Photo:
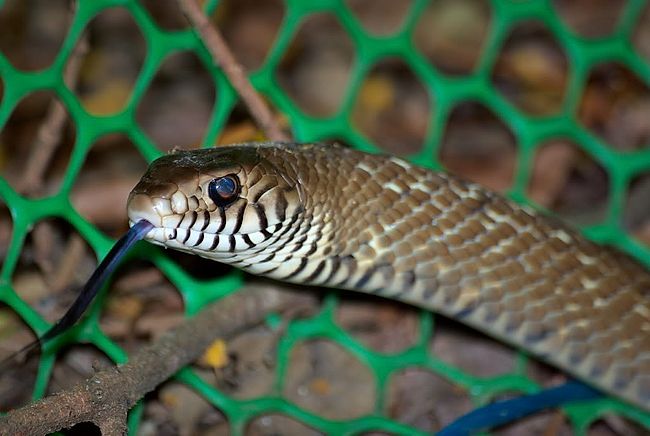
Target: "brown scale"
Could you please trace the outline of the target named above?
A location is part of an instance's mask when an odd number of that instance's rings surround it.
[[[246,174],[251,185],[267,174],[276,175],[284,188],[263,194],[292,202],[301,201],[305,212],[294,225],[304,229],[329,225],[327,232],[316,233],[318,250],[304,258],[317,264],[329,256],[348,276],[325,284],[366,292],[378,292],[452,317],[459,316],[461,321],[537,356],[598,387],[650,411],[650,304],[648,300],[650,276],[645,269],[624,255],[591,243],[559,223],[523,209],[495,193],[452,176],[441,175],[386,156],[369,155],[339,147],[271,144],[221,148],[168,156],[154,163],[138,188],[140,193],[173,193],[177,188],[211,205],[203,193],[195,193],[197,173],[215,174],[224,171]],[[243,185],[241,196],[249,195]]]

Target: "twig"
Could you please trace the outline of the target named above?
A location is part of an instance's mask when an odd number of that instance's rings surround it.
[[[179,6],[192,25],[198,32],[203,42],[211,54],[215,63],[220,66],[237,92],[247,106],[252,116],[269,139],[276,141],[288,141],[289,137],[282,131],[271,111],[265,102],[251,85],[245,73],[242,65],[237,61],[217,28],[213,26],[194,0],[178,0]]]
[[[30,194],[43,190],[43,176],[55,151],[60,143],[63,128],[67,118],[66,109],[58,99],[54,98],[51,102],[46,115],[37,132],[36,137],[31,145],[32,152],[26,165],[23,179],[19,182],[18,190],[23,193]],[[73,90],[76,86],[83,57],[87,53],[89,46],[87,38],[84,34],[80,39],[70,55],[68,63],[63,75],[65,83]]]
[[[33,194],[44,191],[44,175],[56,150],[61,143],[62,134],[67,118],[66,109],[58,99],[53,98],[48,108],[46,115],[39,127],[30,148],[31,152],[26,164],[23,177],[18,183],[18,190],[24,194]],[[78,235],[72,235],[59,264],[56,268],[50,261],[53,236],[56,232],[55,227],[49,221],[43,221],[35,229],[34,247],[36,260],[44,274],[47,282],[53,282],[53,292],[57,293],[68,286],[72,279],[74,268],[69,268],[79,263],[84,254],[84,246]],[[89,45],[87,36],[83,35],[71,53],[63,75],[64,82],[73,90],[76,86],[83,58],[88,51]],[[70,22],[74,17],[74,11],[70,12]]]
[[[44,176],[57,149],[61,143],[61,139],[67,118],[66,109],[59,99],[53,98],[30,146],[30,154],[25,166],[24,175],[18,183],[17,190],[24,194],[30,195],[45,191]],[[51,222],[43,221],[34,230],[34,243],[35,259],[45,277],[45,281],[51,283],[52,293],[58,293],[68,286],[72,280],[75,269],[84,255],[84,244],[79,235],[72,234],[62,256],[57,258],[58,265],[54,265],[53,254],[52,250],[54,237],[57,231]],[[70,89],[74,89],[77,83],[83,59],[89,48],[88,37],[83,35],[71,52],[63,73],[63,80]],[[68,22],[73,23],[76,10],[72,8],[68,15]]]
[[[68,239],[62,256],[57,266],[48,278],[49,287],[52,294],[58,294],[71,285],[74,279],[75,274],[79,269],[80,264],[85,260],[83,256],[87,256],[86,242],[79,233],[72,233]]]
[[[206,347],[217,338],[228,338],[250,327],[261,323],[269,312],[283,311],[292,307],[303,298],[312,298],[304,294],[297,294],[260,287],[249,287],[207,307],[195,317],[188,320],[133,356],[127,364],[99,372],[91,378],[67,391],[55,394],[11,412],[0,419],[0,435],[33,435],[46,434],[84,422],[93,422],[101,429],[103,435],[123,435],[126,430],[126,416],[129,409],[148,392],[177,372],[182,367],[197,359]]]

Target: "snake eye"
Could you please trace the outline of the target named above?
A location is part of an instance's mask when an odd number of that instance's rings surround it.
[[[240,187],[237,177],[233,175],[229,175],[214,179],[208,184],[208,195],[213,202],[219,207],[224,207],[235,201]]]

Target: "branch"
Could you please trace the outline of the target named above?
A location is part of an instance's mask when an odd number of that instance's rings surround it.
[[[62,133],[67,117],[67,111],[58,98],[54,98],[48,108],[47,113],[37,132],[31,147],[32,152],[26,164],[23,179],[19,182],[18,191],[28,195],[43,189],[43,177],[57,148],[60,144]],[[71,53],[63,75],[64,82],[72,91],[76,86],[83,58],[89,49],[88,36],[83,35]]]
[[[228,338],[252,326],[262,323],[269,312],[286,311],[305,299],[312,301],[310,296],[271,289],[267,286],[250,286],[207,307],[194,317],[164,335],[132,357],[127,364],[99,372],[91,378],[69,390],[50,396],[9,413],[0,419],[0,434],[23,435],[46,434],[84,422],[93,422],[102,430],[103,435],[121,435],[126,433],[126,418],[128,410],[140,399],[185,366],[198,358],[207,347],[217,338]]]
[[[268,138],[275,141],[288,141],[289,137],[283,132],[266,103],[251,85],[245,73],[242,65],[237,61],[217,28],[213,26],[197,4],[195,0],[178,0],[179,6],[192,25],[198,32],[202,41],[212,56],[213,60],[223,71],[248,108],[251,114]]]

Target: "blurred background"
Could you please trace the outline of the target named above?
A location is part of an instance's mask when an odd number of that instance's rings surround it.
[[[335,141],[365,150],[390,152],[433,168],[445,169],[556,214],[583,229],[590,238],[616,245],[650,265],[650,5],[644,0],[515,1],[447,0],[336,0],[317,2],[293,0],[228,0],[201,2],[288,132],[301,141]],[[0,359],[26,343],[64,312],[94,268],[103,243],[127,230],[124,201],[152,158],[169,150],[264,139],[172,0],[72,2],[65,0],[6,0],[0,8],[0,256]],[[539,384],[557,384],[563,376],[453,322],[432,317],[407,307],[358,296],[324,294],[323,312],[311,321],[331,338],[302,338],[277,357],[273,351],[282,334],[265,325],[226,344],[222,363],[201,362],[192,370],[202,382],[222,392],[228,413],[197,393],[196,384],[173,381],[162,386],[139,407],[133,426],[139,434],[228,434],[229,419],[250,434],[319,434],[331,423],[376,414],[386,418],[373,434],[436,430],[479,403]],[[201,294],[198,307],[189,307],[188,298],[233,272],[214,264],[172,253],[168,264],[157,251],[153,261],[142,255],[124,267],[86,325],[96,334],[46,356],[18,364],[0,378],[1,411],[25,404],[32,396],[60,390],[122,357],[109,342],[131,353],[221,293]],[[634,434],[640,427],[614,413],[602,418],[595,408],[584,415],[551,412],[508,427],[498,434],[529,434],[551,428],[550,434],[573,434],[580,419],[588,434]],[[244,419],[243,400],[276,395],[326,420],[308,422],[272,411]],[[422,362],[403,357],[408,350],[425,350]],[[178,267],[185,279],[169,279]],[[282,375],[277,373],[276,359],[284,360]],[[94,340],[104,334],[113,342]]]

